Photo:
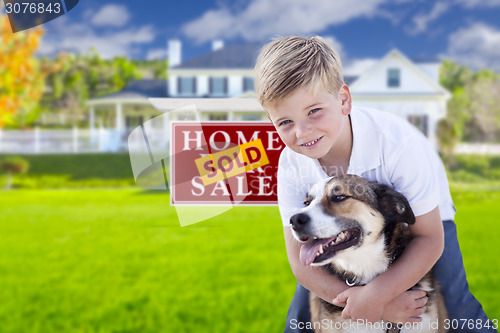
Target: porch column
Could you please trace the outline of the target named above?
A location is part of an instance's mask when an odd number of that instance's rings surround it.
[[[115,129],[118,131],[124,130],[122,129],[124,128],[123,115],[122,105],[121,103],[117,103],[116,106],[116,125]]]
[[[170,144],[170,127],[169,116],[170,112],[166,112],[162,115],[163,117],[163,141],[165,144],[166,151],[168,151]]]
[[[91,106],[89,112],[89,126],[91,133],[95,130],[95,107],[93,106]]]
[[[95,107],[93,106],[91,106],[89,112],[89,122],[90,136],[90,140],[91,142],[95,142],[95,138],[96,134],[95,129]]]

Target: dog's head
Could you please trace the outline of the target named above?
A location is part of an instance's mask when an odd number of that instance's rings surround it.
[[[305,207],[291,217],[290,221],[294,237],[301,243],[300,260],[304,265],[324,265],[330,263],[339,254],[353,251],[362,246],[366,247],[379,241],[388,230],[394,229],[397,223],[406,223],[411,224],[415,223],[415,218],[407,200],[404,196],[384,185],[353,175],[342,176],[326,179],[314,185],[304,200]]]

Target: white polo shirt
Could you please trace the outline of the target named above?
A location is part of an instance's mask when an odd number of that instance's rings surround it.
[[[408,200],[416,216],[422,215],[429,212],[439,205],[442,220],[454,220],[455,210],[449,190],[449,185],[444,167],[435,149],[421,132],[404,119],[389,113],[367,108],[353,108],[350,115],[353,135],[353,145],[347,173],[358,175],[366,179],[376,181],[387,185],[404,195]],[[311,185],[328,176],[322,168],[319,161],[297,153],[287,147],[281,152],[278,169],[278,202],[283,225],[288,227],[290,217],[303,207],[303,200]]]

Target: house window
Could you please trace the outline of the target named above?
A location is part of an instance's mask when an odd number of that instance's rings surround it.
[[[244,114],[241,116],[241,120],[246,121],[257,121],[262,120],[262,115],[260,114]]]
[[[144,120],[142,116],[126,116],[125,120],[126,128],[129,129],[133,129],[143,124]]]
[[[209,121],[224,121],[228,120],[228,114],[226,113],[210,113],[208,117]]]
[[[412,115],[408,116],[408,121],[416,127],[426,136],[428,136],[428,116],[426,115]]]
[[[243,80],[243,92],[252,91],[254,91],[254,79],[251,77],[244,77]]]
[[[388,87],[400,87],[400,69],[395,68],[391,68],[389,69],[388,70],[387,83]]]
[[[220,96],[227,95],[227,77],[211,77],[209,81],[209,90],[211,95],[216,95]]]
[[[196,78],[194,77],[179,77],[178,80],[178,93],[181,95],[195,95],[196,93]]]

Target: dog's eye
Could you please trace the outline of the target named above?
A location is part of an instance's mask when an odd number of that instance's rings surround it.
[[[304,204],[305,206],[309,206],[311,202],[312,201],[306,200],[305,199]]]
[[[343,201],[348,198],[347,196],[343,195],[337,195],[335,196],[334,196],[330,199],[334,202],[339,202]]]

